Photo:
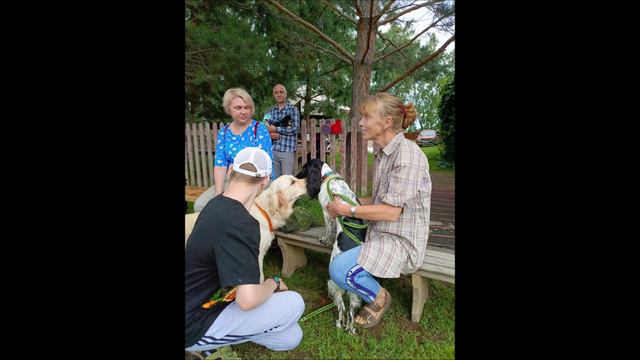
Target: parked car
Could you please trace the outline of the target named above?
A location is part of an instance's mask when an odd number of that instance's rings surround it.
[[[420,146],[435,145],[437,144],[438,140],[437,134],[435,130],[421,130],[418,135],[416,139],[416,143]]]

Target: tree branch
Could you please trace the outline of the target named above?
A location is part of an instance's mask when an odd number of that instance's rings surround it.
[[[455,34],[445,42],[438,50],[431,54],[425,57],[424,59],[417,63],[406,72],[390,82],[376,92],[383,92],[394,86],[394,85],[403,80],[409,76],[418,69],[432,60],[442,53],[451,42],[455,40]]]
[[[349,64],[355,61],[354,57],[341,46],[336,42],[313,25],[294,14],[289,10],[275,0],[265,0],[269,3],[278,9],[282,13],[289,17],[294,21],[302,25],[316,34],[323,40],[331,45],[338,50],[338,52],[348,59]],[[343,60],[345,58],[340,58]]]
[[[358,0],[352,0],[354,6],[356,11],[356,14],[360,17],[364,16],[363,15],[363,13],[362,9],[359,4]]]
[[[391,52],[393,53],[397,51],[400,51],[402,55],[403,55],[405,59],[409,60],[407,56],[402,50],[401,48],[400,48],[390,40],[387,39],[383,37],[383,34],[378,31],[378,34],[383,41],[386,41],[396,48],[396,49]],[[373,63],[375,64],[377,62],[383,59],[374,59]]]
[[[205,48],[207,49],[203,49],[197,50],[187,51],[188,54],[198,54],[204,52],[214,51],[218,49],[215,48]]]
[[[342,64],[332,69],[322,73],[317,76],[320,77],[326,75],[327,75],[343,68],[348,65],[346,65]]]
[[[451,11],[435,21],[425,29],[422,31],[409,41],[400,47],[396,47],[396,49],[386,53],[375,59],[373,62],[376,63],[380,61],[385,59],[394,53],[398,51],[400,51],[405,48],[412,44],[417,38],[434,26],[439,22],[445,18],[453,14],[454,12],[455,11]]]
[[[386,17],[385,19],[378,23],[378,26],[381,26],[397,19],[403,15],[410,12],[420,8],[423,7],[431,5],[436,2],[440,2],[438,1],[429,1],[431,2],[422,3],[424,4],[414,6],[396,14],[395,15]]]
[[[389,9],[394,4],[396,0],[391,0],[387,2],[387,3],[381,11],[380,14],[381,16],[387,13]]]
[[[355,19],[348,15],[344,13],[339,10],[333,5],[324,0],[322,0],[320,1],[332,10],[338,15],[344,18],[354,24],[357,24],[357,21]]]
[[[324,48],[314,43],[307,40],[303,40],[304,43],[324,52],[334,55],[334,56],[350,65],[353,63],[350,60],[339,54],[334,51]]]

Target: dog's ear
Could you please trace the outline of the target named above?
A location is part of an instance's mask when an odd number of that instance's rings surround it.
[[[302,169],[299,173],[295,175],[296,178],[301,179],[306,178],[308,173],[308,161],[307,163],[303,165]]]
[[[284,209],[287,207],[288,203],[287,199],[284,193],[284,191],[281,190],[277,191],[278,207],[278,208],[283,209]]]
[[[306,185],[308,194],[311,198],[316,199],[320,191],[322,184],[322,178],[321,173],[322,161],[313,161],[308,163],[309,166],[307,172]]]

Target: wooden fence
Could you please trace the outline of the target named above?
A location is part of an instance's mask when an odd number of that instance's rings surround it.
[[[298,144],[294,166],[294,176],[307,161],[308,153],[311,158],[319,158],[342,176],[349,184],[352,190],[360,196],[367,196],[368,181],[372,179],[372,169],[369,168],[367,158],[367,143],[362,138],[362,133],[358,131],[357,123],[353,123],[350,129],[346,129],[344,121],[340,135],[322,132],[334,124],[335,119],[302,119],[298,135]],[[218,129],[225,124],[203,122],[199,123],[187,123],[185,127],[185,176],[188,185],[207,188],[213,185],[213,168]],[[339,168],[336,168],[336,158],[339,153]]]

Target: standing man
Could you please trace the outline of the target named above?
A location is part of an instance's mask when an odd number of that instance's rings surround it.
[[[273,94],[276,104],[269,112],[268,126],[272,142],[273,159],[275,178],[284,174],[293,175],[293,169],[295,158],[295,153],[297,146],[297,137],[300,121],[300,115],[298,110],[287,101],[287,92],[284,86],[280,84],[276,84],[273,89]]]

